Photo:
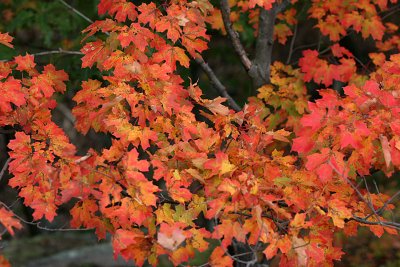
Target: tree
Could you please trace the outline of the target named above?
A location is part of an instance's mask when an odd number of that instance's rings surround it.
[[[368,227],[375,235],[398,234],[400,224],[387,218],[386,212],[395,209],[393,204],[400,191],[390,195],[368,189],[368,175],[381,169],[389,178],[400,166],[400,45],[397,24],[383,21],[398,9],[397,0],[353,1],[221,0],[214,5],[208,0],[147,2],[140,3],[124,0],[100,0],[97,13],[108,17],[93,22],[84,30],[82,68],[98,68],[103,77],[84,81],[74,98],[76,105],[72,111],[78,132],[85,134],[91,129],[110,135],[112,144],[101,151],[91,150],[79,157],[63,130],[52,121],[52,110],[58,105],[54,97],[65,92],[68,75],[52,65],[36,66],[33,55],[20,55],[9,61],[0,61],[0,126],[16,133],[8,145],[10,159],[5,165],[13,176],[9,181],[10,186],[17,189],[25,204],[33,209],[33,219],[53,221],[61,204],[72,203],[70,227],[94,228],[100,239],[111,232],[114,251],[141,266],[146,262],[156,266],[160,255],[166,254],[174,265],[187,265],[196,253],[213,250],[207,262],[210,266],[259,265],[266,259],[279,257],[281,266],[330,266],[344,254],[333,242],[333,232],[342,231],[347,235],[354,235],[359,227]],[[207,29],[219,30],[228,36],[257,93],[242,106],[238,104],[202,56],[210,39]],[[315,49],[304,49],[298,62],[293,63],[294,46],[300,19],[312,21],[323,37]],[[179,68],[189,68],[190,64],[199,64],[221,97],[206,99],[197,83],[179,75]],[[369,68],[341,42],[351,33],[368,40],[374,44],[374,52],[369,54]],[[4,205],[0,210],[0,221],[11,234],[23,226],[10,208]],[[275,43],[286,44],[289,49],[287,63],[271,60]],[[246,50],[240,37],[243,29],[254,29],[255,47]],[[0,43],[12,47],[12,37],[4,32],[0,37]],[[319,88],[319,97],[310,102],[308,92]]]

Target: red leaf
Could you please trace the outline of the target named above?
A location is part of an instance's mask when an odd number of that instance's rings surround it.
[[[22,90],[21,82],[18,80],[13,79],[15,78],[10,78],[3,82],[0,81],[0,91],[1,95],[0,100],[0,111],[3,112],[8,112],[12,110],[11,103],[17,106],[20,106],[25,104],[26,103],[25,94]]]
[[[292,151],[295,151],[299,153],[306,153],[310,151],[314,146],[314,144],[315,144],[313,140],[311,140],[310,136],[304,135],[306,136],[301,136],[293,139]]]
[[[323,262],[325,258],[324,251],[323,249],[316,244],[311,244],[309,245],[308,245],[305,251],[307,256],[312,259],[317,263]]]

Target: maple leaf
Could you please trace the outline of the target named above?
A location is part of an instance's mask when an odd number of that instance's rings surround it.
[[[344,220],[352,217],[352,214],[350,209],[346,207],[346,203],[338,198],[334,198],[335,196],[334,197],[333,195],[333,199],[330,199],[328,205],[329,205],[328,214],[332,219],[335,226],[342,228],[344,227]]]
[[[14,213],[4,207],[0,207],[0,222],[7,230],[11,235],[14,235],[14,229],[22,229],[23,226],[22,225],[18,219],[16,218],[15,217]],[[0,238],[1,240],[1,235]]]
[[[107,11],[110,15],[114,15],[115,19],[119,22],[125,22],[128,17],[131,21],[135,21],[136,18],[138,14],[136,10],[136,6],[131,2],[127,2],[126,0],[121,0],[123,1],[116,2],[114,1],[112,5],[108,5],[108,7]]]
[[[326,111],[317,106],[315,103],[309,102],[308,105],[309,111],[310,109],[310,114],[307,114],[302,117],[300,121],[303,126],[306,127],[311,127],[311,130],[314,132],[319,129],[322,125],[326,115]]]
[[[234,237],[237,241],[241,242],[245,242],[246,234],[246,230],[241,226],[239,222],[233,222],[229,220],[222,220],[220,224],[216,226],[212,235],[213,238],[224,239],[221,241],[222,247],[227,248],[232,242]]]
[[[32,55],[18,56],[13,61],[0,63],[0,127],[23,129],[8,144],[10,159],[9,170],[13,175],[8,184],[20,190],[19,195],[34,210],[33,219],[53,219],[59,206],[75,197],[76,201],[70,212],[72,227],[95,228],[100,239],[111,233],[115,253],[134,260],[136,265],[158,265],[158,255],[166,254],[174,266],[189,264],[196,251],[206,252],[211,238],[222,243],[212,253],[208,264],[214,266],[233,266],[235,258],[228,255],[228,247],[237,242],[252,246],[262,244],[266,258],[280,257],[281,266],[331,265],[341,257],[340,249],[333,246],[333,227],[354,234],[359,223],[349,220],[353,214],[366,215],[369,208],[358,197],[346,180],[369,174],[371,169],[382,170],[389,174],[400,166],[400,123],[399,114],[400,55],[392,55],[387,62],[385,55],[399,48],[398,27],[393,23],[382,23],[381,11],[388,10],[388,1],[311,1],[308,15],[316,20],[321,33],[336,42],[347,35],[350,27],[364,38],[371,36],[376,45],[377,53],[369,55],[375,64],[372,76],[363,70],[350,51],[336,43],[318,51],[305,50],[297,68],[275,62],[271,67],[271,84],[259,88],[258,98],[251,98],[242,111],[235,113],[227,107],[224,98],[204,99],[202,90],[195,84],[190,84],[176,71],[178,63],[187,69],[190,64],[189,56],[196,58],[206,49],[210,37],[207,33],[206,23],[212,23],[212,27],[224,30],[221,14],[208,0],[150,2],[137,4],[128,0],[99,0],[98,14],[109,14],[115,18],[96,21],[83,31],[92,41],[83,46],[82,67],[97,67],[101,72],[99,81],[88,80],[74,98],[77,104],[73,111],[77,129],[86,135],[90,128],[111,138],[112,146],[79,158],[62,129],[52,122],[52,112],[56,105],[53,94],[65,92],[68,75],[51,65],[37,68]],[[229,1],[234,30],[248,34],[248,21],[257,33],[260,9],[278,8],[284,1],[268,0],[233,1]],[[299,6],[292,0],[290,10],[278,13],[274,36],[282,45],[297,25],[296,12]],[[332,89],[319,91],[321,98],[311,96],[316,102],[307,104],[307,89],[304,83],[312,81],[327,88],[336,81],[346,83],[344,96]],[[16,218],[0,209],[0,221],[11,232],[20,226],[15,222],[4,223],[5,218]],[[216,223],[211,233],[200,226],[197,219],[202,215]],[[371,194],[374,207],[382,207],[389,197]],[[368,225],[376,235],[395,231],[376,225]],[[0,33],[0,42],[10,47],[11,36]],[[281,220],[288,221],[283,226],[273,223]],[[107,33],[98,38],[94,36],[97,32]]]
[[[55,196],[50,192],[43,194],[43,199],[34,199],[30,204],[30,205],[34,210],[32,216],[35,220],[39,220],[44,216],[49,222],[53,221],[54,218],[57,214],[56,209],[57,211],[57,207],[54,202],[55,200]]]
[[[253,8],[257,5],[266,9],[267,10],[271,9],[273,4],[277,1],[275,0],[249,0],[249,8]]]
[[[17,106],[21,106],[25,104],[26,102],[26,98],[25,94],[22,90],[21,82],[18,80],[13,79],[15,78],[9,78],[4,82],[0,81],[1,95],[2,95],[0,99],[0,111],[5,113],[11,111],[12,109],[11,103]]]
[[[148,24],[153,30],[156,26],[156,24],[162,15],[160,11],[157,7],[154,2],[150,2],[149,4],[145,3],[143,3],[138,7],[138,11],[141,13],[138,16],[138,21],[143,24]]]
[[[198,53],[202,52],[208,48],[207,42],[210,38],[209,37],[206,33],[206,28],[204,27],[193,26],[195,25],[191,26],[184,27],[183,35],[181,36],[182,44],[186,49],[191,56],[195,58],[198,57]]]
[[[5,267],[12,267],[8,260],[6,259],[4,255],[0,255],[0,266]]]
[[[205,107],[206,107],[212,112],[215,114],[219,114],[225,116],[229,114],[230,112],[229,108],[221,104],[221,103],[226,101],[226,99],[221,97],[218,97],[212,100],[204,100],[203,102]]]
[[[379,139],[381,143],[382,150],[384,157],[387,169],[388,168],[389,168],[392,162],[391,155],[390,151],[391,151],[389,142],[386,136],[380,134]]]
[[[330,154],[330,150],[326,148],[325,148],[321,150],[321,153],[317,153],[307,156],[307,161],[306,166],[307,170],[313,170],[315,169],[322,164],[327,162],[329,158]]]
[[[323,262],[325,258],[325,254],[323,248],[319,247],[318,244],[311,244],[306,247],[305,252],[308,257],[312,259],[317,263]]]
[[[82,58],[82,68],[88,67],[92,67],[94,63],[100,63],[104,61],[109,54],[110,52],[108,48],[106,47],[102,41],[98,40],[98,41],[87,43],[81,50],[81,52],[85,54]],[[98,65],[99,68],[101,68],[101,65]]]
[[[65,81],[68,81],[69,78],[67,73],[66,73],[62,70],[56,70],[54,66],[50,64],[45,66],[44,67],[42,75],[46,77],[51,82],[54,87],[54,89],[58,92],[64,93],[66,89]]]
[[[175,46],[168,46],[166,45],[163,49],[156,52],[153,56],[153,60],[156,62],[160,62],[164,61],[170,66],[171,66],[173,72],[176,68],[176,62],[178,62],[183,66],[187,68],[189,67],[190,61],[190,60],[183,49],[179,47]]]
[[[39,75],[31,79],[32,85],[30,89],[36,93],[38,93],[40,96],[41,94],[46,98],[50,98],[53,94],[55,92],[54,87],[52,81],[48,79],[48,77],[42,74]]]
[[[376,16],[373,16],[373,17],[365,19],[363,22],[361,31],[363,36],[361,37],[366,38],[370,35],[376,40],[382,40],[384,34],[385,28],[385,27],[382,23],[380,17]]]
[[[314,147],[315,143],[314,141],[309,138],[309,136],[303,135],[305,136],[300,136],[296,138],[293,139],[292,151],[296,151],[299,153],[306,153],[308,152]]]
[[[16,69],[22,71],[26,71],[29,73],[31,73],[34,69],[36,65],[36,63],[34,63],[34,56],[28,54],[24,56],[18,56],[14,58],[14,60],[17,65]]]
[[[138,229],[132,229],[127,230],[123,229],[118,229],[113,236],[112,243],[113,244],[115,259],[119,253],[125,260],[134,259],[136,264],[139,266],[143,266],[144,262],[149,257],[150,251],[148,241],[145,236],[143,232]]]
[[[148,30],[149,29],[143,27],[138,23],[132,23],[128,29],[129,30],[121,32],[118,36],[118,40],[120,41],[122,47],[124,48],[126,47],[132,42],[136,47],[139,51],[144,52],[150,40],[154,38],[154,34]]]
[[[148,171],[149,169],[149,165],[148,161],[144,160],[138,160],[139,154],[136,149],[133,149],[127,153],[126,156],[124,163],[125,168],[128,170],[138,170],[144,172]]]
[[[103,15],[113,6],[114,0],[100,0],[100,1],[97,7],[98,11],[99,16],[100,15]]]
[[[185,232],[178,228],[169,229],[165,223],[162,223],[160,227],[160,231],[158,233],[157,238],[157,242],[162,246],[167,249],[172,251],[177,249],[186,239],[186,237],[184,233]]]
[[[138,197],[143,204],[147,206],[156,206],[157,198],[157,196],[153,193],[160,191],[160,189],[150,181],[140,181],[138,184],[138,185],[140,189],[140,196],[138,196]]]
[[[204,168],[212,170],[212,175],[217,175],[215,174],[223,175],[227,173],[229,173],[235,170],[236,166],[230,163],[228,156],[228,155],[222,152],[217,152],[215,155],[215,159],[211,159],[207,160],[204,164]]]
[[[293,34],[292,30],[289,28],[287,24],[283,23],[280,23],[275,25],[274,34],[274,39],[278,39],[278,42],[283,45],[286,43],[288,37],[292,36]]]
[[[346,31],[343,25],[338,21],[338,17],[334,15],[329,15],[323,20],[319,21],[317,26],[320,30],[322,34],[327,35],[329,35],[330,40],[333,41],[339,41],[341,36],[346,35]]]
[[[210,257],[210,262],[211,266],[220,267],[229,267],[233,266],[233,262],[232,258],[227,255],[224,254],[226,254],[224,249],[223,248],[218,246],[213,251]]]
[[[167,31],[167,37],[175,43],[180,38],[182,34],[182,30],[177,19],[175,19],[165,16],[163,16],[156,22],[155,27],[157,31],[162,32]]]
[[[0,33],[0,44],[2,44],[11,48],[13,48],[13,45],[11,43],[13,39],[14,38],[7,33]]]

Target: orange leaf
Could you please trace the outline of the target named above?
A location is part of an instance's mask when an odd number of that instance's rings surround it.
[[[253,8],[257,5],[268,10],[272,8],[272,4],[276,2],[276,0],[249,0],[249,8]]]
[[[0,33],[0,44],[2,44],[11,48],[13,48],[13,44],[12,46],[11,42],[13,39],[14,38],[7,33]]]
[[[229,158],[228,160],[228,155],[223,152],[219,152],[215,154],[215,159],[211,159],[207,160],[204,164],[204,168],[212,170],[212,174],[214,175],[218,174],[221,175],[232,172],[232,171],[236,169],[236,166],[230,163]]]
[[[21,229],[22,227],[22,225],[18,219],[16,218],[15,217],[14,213],[10,211],[3,207],[0,207],[0,222],[7,230],[11,235],[14,235],[14,228],[17,229]],[[1,235],[0,238],[1,240]]]
[[[210,265],[213,267],[229,267],[233,266],[233,261],[229,256],[225,255],[225,251],[220,247],[216,247],[212,253],[210,257]]]

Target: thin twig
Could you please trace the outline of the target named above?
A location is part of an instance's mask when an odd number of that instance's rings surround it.
[[[283,0],[281,4],[279,4],[276,8],[276,12],[279,13],[285,10],[287,6],[291,3],[291,0]]]
[[[331,160],[329,160],[328,163],[332,169],[350,185],[364,203],[367,204],[367,205],[375,216],[378,221],[380,222],[380,219],[378,214],[377,214],[375,209],[370,201],[366,200],[358,188],[355,186],[353,184],[343,173],[340,173],[338,169],[332,164]]]
[[[384,227],[392,228],[393,229],[400,230],[400,223],[384,221],[370,221],[364,218],[363,218],[353,215],[353,217],[348,220],[353,220],[364,224],[371,225],[380,225]]]
[[[47,231],[85,231],[92,230],[95,228],[50,228],[41,225],[41,222],[38,222],[28,221],[24,219],[18,215],[7,206],[4,202],[0,201],[0,205],[4,206],[7,210],[13,213],[13,217],[14,216],[21,221],[26,224],[35,226],[39,229]]]
[[[290,63],[291,59],[294,49],[293,50],[294,46],[294,45],[297,33],[298,24],[296,24],[294,28],[294,32],[291,40],[289,52],[288,57],[286,61],[287,66]]]
[[[220,3],[222,16],[225,28],[231,40],[232,44],[242,63],[246,70],[247,71],[251,70],[250,69],[252,64],[250,59],[249,59],[245,50],[239,38],[239,36],[237,32],[233,29],[232,24],[230,20],[230,7],[228,1],[229,0],[221,0]]]
[[[29,55],[36,56],[42,56],[56,54],[61,54],[78,55],[83,55],[85,54],[79,51],[75,51],[65,50],[61,48],[57,49],[59,50],[44,51],[36,53],[31,54]],[[2,59],[4,60],[0,60],[0,62],[7,62],[12,60],[10,59],[11,60]]]
[[[385,21],[385,19],[399,11],[400,11],[400,5],[397,5],[393,7],[389,10],[388,9],[388,13],[381,17],[382,22],[384,19]]]
[[[229,105],[232,108],[236,111],[240,111],[242,109],[241,108],[236,102],[228,93],[226,88],[220,81],[208,64],[202,59],[200,58],[196,58],[195,61],[200,65],[203,70],[207,75],[213,85],[220,95],[226,98]]]
[[[379,214],[381,214],[391,202],[399,196],[400,196],[400,190],[398,191],[386,201],[382,207],[375,211]],[[366,219],[370,217],[370,215],[366,217]]]
[[[311,48],[319,45],[317,44],[319,43],[312,43],[314,44],[310,44],[300,45],[294,48],[292,53],[296,52],[298,50],[309,48]]]
[[[0,182],[1,180],[2,179],[5,172],[8,166],[10,161],[11,161],[11,158],[8,158],[6,162],[4,164],[1,170],[0,175]]]
[[[350,180],[341,173],[339,171],[332,163],[329,159],[328,163],[332,169],[348,183],[356,192],[362,201],[371,209],[372,213],[364,218],[359,217],[353,214],[351,218],[347,220],[353,220],[364,224],[371,225],[379,225],[383,227],[386,227],[398,230],[400,230],[400,223],[384,221],[381,220],[377,212],[370,201],[367,201],[363,196],[357,187],[352,184]],[[367,220],[370,216],[375,216],[377,220],[378,221],[371,221]]]
[[[80,55],[85,55],[82,52],[78,51],[73,51],[65,50],[61,48],[57,49],[59,50],[47,51],[45,51],[32,54],[32,55],[36,56],[40,56],[54,54],[63,54]]]
[[[69,9],[79,16],[87,21],[87,22],[92,23],[94,22],[92,20],[70,5],[63,0],[57,0],[64,5]]]
[[[243,261],[237,258],[235,255],[231,255],[226,248],[222,245],[222,242],[219,238],[218,241],[220,244],[220,246],[226,255],[230,257],[230,258],[238,263],[246,264],[249,262],[247,261]],[[216,216],[214,218],[215,224],[218,225],[217,218],[217,213]],[[218,231],[216,228],[215,230],[218,235]]]

